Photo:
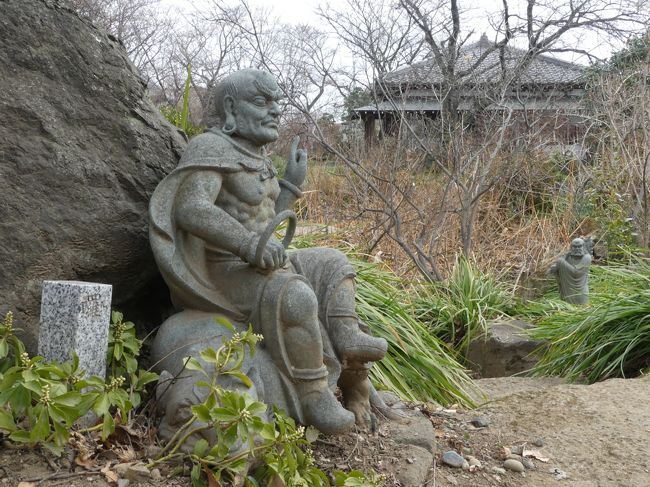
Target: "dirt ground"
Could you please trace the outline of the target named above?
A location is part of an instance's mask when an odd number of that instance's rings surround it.
[[[641,378],[624,380],[614,379],[589,386],[564,384],[554,379],[504,378],[478,380],[478,384],[488,396],[488,402],[475,411],[429,409],[427,413],[435,432],[437,447],[435,463],[423,485],[437,487],[483,487],[492,486],[515,487],[650,487],[650,375]],[[0,451],[0,486],[16,486],[25,481],[42,486],[109,486],[101,472],[88,472],[79,466],[71,470],[69,460],[48,459],[40,452],[12,449],[5,445]],[[392,474],[396,462],[418,460],[405,456],[405,450],[395,445],[380,427],[377,434],[365,436],[352,433],[340,438],[324,438],[315,448],[317,458],[327,457],[329,468],[371,468],[386,474],[387,487],[400,485]],[[504,447],[523,446],[527,450],[537,451],[531,459],[536,467],[522,474],[509,471],[503,474],[492,473],[492,468],[502,466],[505,456]],[[441,454],[450,449],[475,457],[482,462],[481,468],[473,472],[441,465]],[[164,470],[159,481],[150,480],[141,484],[173,486],[191,485],[187,477],[168,479]],[[486,428],[472,427],[471,420],[481,415],[487,416],[489,423]],[[60,478],[40,481],[56,473]],[[533,442],[541,440],[544,446],[534,446]]]

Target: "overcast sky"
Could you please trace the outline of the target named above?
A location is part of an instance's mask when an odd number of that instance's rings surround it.
[[[314,25],[326,31],[330,27],[315,13],[320,5],[324,7],[328,4],[334,8],[343,10],[350,7],[346,0],[247,0],[251,7],[269,9],[281,22],[293,24],[306,23]],[[464,34],[473,29],[473,35],[470,40],[478,40],[482,33],[486,32],[491,40],[494,36],[494,32],[489,23],[489,15],[502,11],[502,0],[463,0],[459,3],[464,11],[461,18]],[[580,39],[574,42],[582,49],[589,51],[593,54],[602,58],[608,57],[613,50],[619,49],[624,45],[620,42],[614,42],[610,39],[605,39],[592,32],[581,34]],[[189,13],[212,0],[161,0],[162,4],[178,10],[182,13]],[[584,56],[573,53],[564,53],[556,56],[569,61],[587,64],[588,62]],[[526,0],[509,0],[511,14],[518,10],[525,12]],[[218,0],[223,4],[233,4],[234,0],[230,1]]]

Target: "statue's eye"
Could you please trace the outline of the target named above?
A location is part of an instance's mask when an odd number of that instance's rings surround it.
[[[261,107],[266,105],[267,103],[267,102],[266,98],[260,96],[253,98],[253,103]]]

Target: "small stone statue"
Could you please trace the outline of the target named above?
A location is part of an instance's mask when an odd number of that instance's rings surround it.
[[[314,426],[325,433],[341,433],[356,424],[367,425],[371,422],[370,401],[385,408],[368,379],[369,364],[382,358],[388,349],[386,341],[369,335],[355,313],[354,270],[343,253],[333,249],[317,248],[285,251],[295,225],[295,215],[289,209],[302,194],[300,188],[306,176],[307,152],[298,149],[298,137],[292,142],[284,179],[279,179],[263,147],[278,138],[280,88],[267,72],[243,69],[228,76],[212,91],[208,130],[191,140],[176,169],[159,184],[150,201],[150,241],[157,264],[170,290],[173,304],[179,312],[167,320],[159,330],[151,353],[158,369],[176,375],[182,370],[182,358],[189,355],[199,359],[199,351],[209,346],[217,348],[230,332],[215,322],[215,315],[224,316],[242,330],[251,322],[256,332],[265,336],[257,353],[245,361],[243,370],[253,381],[251,389],[232,382],[226,386],[244,389],[255,398],[278,406],[303,424]],[[164,440],[189,418],[189,407],[201,400],[201,389],[194,386],[197,377],[185,371],[165,395],[166,412],[159,432]],[[275,239],[275,228],[284,220],[291,220],[283,243]],[[334,388],[340,386],[345,407],[335,397]]]
[[[558,283],[560,295],[561,299],[572,304],[587,304],[589,300],[588,277],[591,260],[591,256],[587,250],[584,239],[579,238],[575,238],[571,243],[570,251],[565,254],[561,255],[551,267],[549,272],[555,276]]]

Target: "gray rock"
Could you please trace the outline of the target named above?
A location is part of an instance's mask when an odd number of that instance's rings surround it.
[[[541,344],[541,342],[531,340],[524,331],[534,326],[532,324],[513,319],[505,321],[489,323],[487,336],[480,336],[471,342],[468,351],[468,359],[471,369],[477,372],[484,378],[509,376],[522,373],[530,369],[537,363],[538,359],[533,353]]]
[[[130,480],[128,479],[119,478],[117,482],[117,487],[128,487],[130,484]]]
[[[436,451],[435,432],[430,420],[419,411],[409,410],[402,410],[405,416],[404,420],[399,422],[395,421],[390,423],[390,438],[398,443],[414,445],[427,450],[433,455]]]
[[[524,446],[522,445],[513,445],[510,449],[511,454],[517,455],[521,456],[523,454]]]
[[[106,373],[106,360],[111,309],[112,286],[102,284],[65,281],[44,281],[43,286],[38,351],[48,361],[64,362],[70,360],[74,351],[79,358],[79,369],[84,371],[89,375],[94,375],[103,378]]]
[[[113,468],[113,469],[118,476],[123,477],[125,476],[126,472],[133,464],[134,463],[117,463]]]
[[[507,459],[503,464],[504,468],[516,472],[523,472],[525,469],[524,465],[519,461],[512,459]]]
[[[466,461],[461,455],[454,451],[450,450],[443,453],[442,458],[443,463],[454,468],[461,468]]]
[[[140,482],[148,480],[151,476],[151,472],[149,470],[145,465],[141,464],[134,464],[136,465],[131,465],[127,468],[123,478],[130,480],[134,482]]]
[[[486,415],[482,415],[472,419],[471,422],[475,427],[483,428],[488,426],[490,422],[489,418]]]
[[[535,465],[531,458],[525,457],[521,459],[521,461],[525,468],[528,469],[534,469],[535,467]]]
[[[403,461],[400,466],[395,475],[400,484],[406,487],[411,486],[415,487],[423,485],[426,482],[429,471],[433,464],[433,455],[425,449],[412,445],[405,445],[404,449],[401,453],[401,456],[411,461]]]
[[[491,472],[500,475],[504,475],[506,472],[505,468],[497,467],[496,466],[491,468]]]
[[[149,196],[160,179],[175,166],[184,145],[183,137],[165,121],[147,97],[145,81],[131,64],[123,47],[116,41],[81,18],[59,0],[7,0],[2,2],[0,23],[0,92],[0,192],[6,196],[0,206],[0,297],[0,315],[13,309],[16,326],[24,330],[22,335],[31,353],[36,351],[41,288],[43,279],[78,280],[113,284],[114,304],[123,310],[129,319],[138,322],[138,310],[152,324],[160,323],[160,303],[168,295],[158,273],[148,242],[147,207]]]
[[[545,443],[543,438],[539,437],[533,440],[532,444],[537,447],[543,447]]]
[[[468,456],[467,459],[469,466],[477,466],[478,468],[482,468],[482,463],[476,458],[472,456]]]

